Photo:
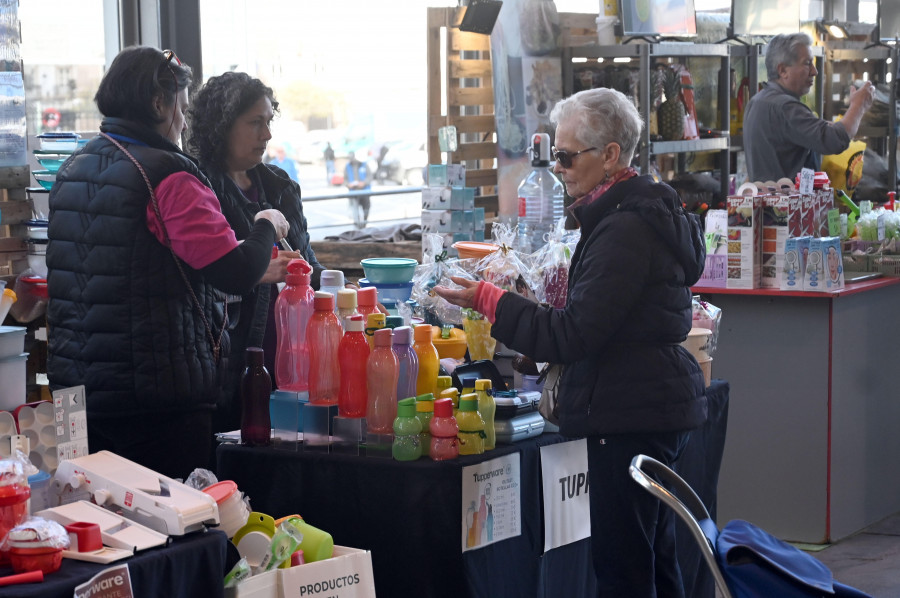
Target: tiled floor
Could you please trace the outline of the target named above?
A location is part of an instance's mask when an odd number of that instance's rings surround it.
[[[900,598],[900,512],[820,551],[810,553],[830,568],[836,580],[865,592],[876,598]]]

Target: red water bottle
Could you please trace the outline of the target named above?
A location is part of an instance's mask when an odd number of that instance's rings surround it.
[[[429,423],[430,439],[429,455],[434,461],[458,458],[459,453],[459,444],[457,435],[459,430],[457,422],[453,414],[453,407],[451,399],[437,399],[434,403],[434,414]]]
[[[366,415],[367,428],[369,433],[389,434],[393,432],[393,423],[397,413],[397,384],[399,376],[399,363],[398,358],[392,348],[392,329],[386,328],[374,331],[374,349],[367,362],[367,381],[368,397]]]
[[[340,374],[338,356],[338,349],[342,334],[342,328],[334,311],[334,296],[328,292],[315,292],[314,301],[314,312],[307,327],[306,343],[309,349],[310,359],[309,382],[309,404],[329,405],[337,404],[340,382]]]
[[[246,358],[246,367],[242,376],[241,389],[242,410],[241,415],[241,440],[243,444],[251,446],[267,446],[270,442],[271,425],[269,409],[269,402],[271,390],[271,379],[264,365],[264,354],[262,349],[258,347],[248,347],[245,352]]]
[[[293,259],[287,265],[288,274],[285,287],[278,296],[275,305],[277,344],[275,360],[275,371],[276,385],[280,390],[297,391],[307,391],[309,384],[309,351],[306,341],[307,326],[313,312],[314,292],[310,284],[311,273],[313,269],[304,259]]]
[[[367,400],[367,378],[366,374],[367,364],[370,354],[370,348],[364,333],[363,315],[356,314],[346,319],[347,329],[339,344],[338,357],[340,368],[340,385],[338,399],[339,416],[353,418],[361,418],[366,416]]]

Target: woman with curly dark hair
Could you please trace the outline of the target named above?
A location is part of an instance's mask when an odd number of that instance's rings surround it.
[[[199,161],[221,203],[223,213],[240,241],[248,234],[256,213],[274,207],[285,216],[290,225],[287,242],[292,251],[281,251],[271,261],[265,276],[255,288],[242,296],[239,313],[230,313],[232,345],[229,388],[233,391],[226,395],[219,407],[215,425],[217,431],[234,430],[240,424],[240,404],[237,390],[240,373],[243,369],[244,351],[247,346],[263,346],[269,372],[274,372],[273,364],[276,344],[274,319],[275,283],[285,281],[287,264],[291,259],[302,258],[313,266],[312,285],[318,289],[321,267],[310,245],[307,224],[302,208],[300,187],[280,168],[263,163],[267,144],[272,137],[270,127],[278,108],[273,91],[261,81],[245,73],[229,72],[209,79],[196,93],[188,115],[190,128],[188,147]]]

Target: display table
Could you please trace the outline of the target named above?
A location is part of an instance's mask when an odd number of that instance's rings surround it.
[[[544,553],[540,447],[567,440],[558,434],[547,434],[511,445],[501,445],[484,455],[462,457],[454,461],[434,462],[426,458],[404,464],[390,459],[262,448],[252,448],[231,444],[220,445],[217,454],[219,479],[232,479],[249,498],[253,509],[277,517],[297,513],[313,525],[331,532],[336,543],[371,550],[377,596],[464,597],[522,596],[582,598],[596,596],[588,538]],[[516,452],[520,453],[521,535],[463,553],[461,546],[462,514],[462,467]],[[727,411],[728,384],[716,380],[709,391],[712,416],[706,428],[696,431],[684,463],[694,463],[693,472],[681,472],[714,512],[715,508],[715,485]],[[706,570],[692,541],[684,541],[680,562],[698,563],[685,575],[712,592],[712,586],[695,574]]]
[[[208,598],[220,598],[224,595],[223,582],[226,572],[229,541],[223,531],[209,530],[175,538],[168,547],[151,549],[143,551],[128,559],[108,564],[91,563],[64,558],[60,570],[46,576],[42,583],[0,587],[0,597],[72,598],[75,587],[87,581],[106,568],[124,564],[128,565],[131,582],[135,597],[195,598],[201,596]],[[12,568],[0,568],[0,576],[12,574]]]
[[[900,510],[900,403],[897,399],[897,332],[900,328],[900,279],[887,278],[848,285],[845,290],[829,293],[782,292],[775,290],[692,289],[723,311],[718,343],[712,364],[712,372],[731,381],[730,420],[719,486],[719,524],[738,518],[750,521],[788,541],[822,543],[841,539]]]

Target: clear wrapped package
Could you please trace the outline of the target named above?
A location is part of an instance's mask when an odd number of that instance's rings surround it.
[[[536,272],[539,282],[535,289],[535,293],[537,300],[559,309],[564,308],[566,303],[568,280],[568,274],[572,252],[564,240],[567,232],[565,228],[565,218],[560,218],[556,225],[549,235],[548,242],[531,256],[531,262]]]
[[[699,296],[694,296],[692,303],[692,316],[693,320],[692,327],[697,328],[705,328],[711,331],[706,350],[706,352],[711,358],[716,348],[718,335],[722,312],[721,309],[699,298]]]
[[[461,326],[463,321],[461,308],[444,301],[433,292],[434,286],[453,286],[450,276],[455,276],[475,280],[472,269],[465,268],[463,262],[473,262],[477,260],[460,260],[448,259],[447,254],[443,247],[442,235],[427,233],[423,235],[423,256],[422,263],[416,267],[413,279],[413,287],[410,298],[416,302],[423,313],[433,316],[439,322]]]
[[[504,224],[494,224],[492,233],[494,242],[500,246],[500,250],[491,253],[480,260],[476,266],[476,270],[484,280],[493,284],[505,290],[519,294],[537,302],[535,291],[541,283],[531,261],[531,256],[522,254],[512,249],[517,235],[517,229]]]

